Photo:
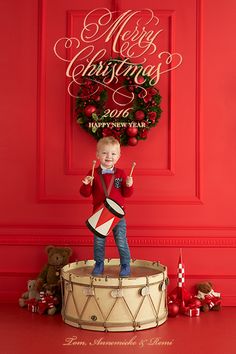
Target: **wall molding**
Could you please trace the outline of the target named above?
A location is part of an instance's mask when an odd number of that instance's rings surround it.
[[[143,236],[131,237],[128,238],[129,245],[132,247],[156,247],[179,248],[236,248],[236,236],[232,237],[165,237],[148,237],[144,235]],[[12,235],[0,235],[0,245],[16,246],[14,245],[23,246],[35,246],[53,244],[60,246],[70,245],[78,247],[89,246],[93,247],[93,236],[69,235],[71,236],[65,235],[17,235],[10,234]],[[106,243],[108,247],[116,247],[113,237],[108,237]]]
[[[37,193],[38,201],[44,203],[56,203],[60,204],[73,203],[83,204],[83,200],[75,195],[62,196],[64,195],[54,195],[47,192],[46,184],[45,143],[45,138],[44,134],[45,130],[46,99],[45,95],[46,91],[46,78],[45,74],[46,70],[46,32],[47,28],[46,17],[46,9],[47,5],[45,0],[39,0],[39,7],[38,64],[38,87],[37,100],[38,104],[37,111],[38,122],[37,133],[37,177]],[[196,82],[195,86],[196,90],[195,101],[195,158],[194,191],[192,196],[181,196],[164,198],[160,200],[158,196],[154,199],[148,200],[132,200],[127,204],[138,205],[142,204],[163,205],[195,205],[202,204],[201,197],[201,178],[200,174],[201,170],[200,165],[201,150],[200,143],[200,127],[201,105],[200,85],[201,83],[201,23],[202,19],[201,12],[201,0],[196,0],[196,63],[195,72]],[[161,171],[161,170],[150,169],[148,172],[150,176],[173,176],[174,163],[172,160],[174,146],[173,142],[173,123],[171,117],[173,110],[173,103],[170,99],[172,92],[169,97],[170,105],[169,123],[172,127],[169,131],[169,140],[168,144],[170,151],[168,159],[169,169]],[[71,127],[71,121],[66,120],[67,132],[65,134],[65,154],[67,157],[67,161],[65,161],[64,175],[84,175],[85,171],[74,169],[70,171],[71,165],[71,152],[68,152],[68,145],[71,140],[71,131],[68,131]],[[161,12],[169,18],[171,34],[174,32],[174,12],[163,10]],[[73,21],[69,20],[69,16],[70,12],[68,12],[67,23],[67,31],[70,33]],[[145,171],[137,169],[136,174],[141,176],[145,175]],[[170,47],[174,48],[174,39],[172,34],[170,41]],[[170,74],[169,85],[172,91],[173,79]],[[66,100],[67,110],[70,104],[68,97]],[[69,128],[67,126],[69,123]]]
[[[219,230],[224,231],[232,231],[236,232],[236,226],[228,226],[206,225],[192,225],[188,226],[184,225],[139,225],[133,226],[129,225],[128,228],[134,230],[191,230],[196,230],[215,231]],[[25,230],[30,229],[67,229],[87,229],[86,225],[74,224],[42,224],[44,223],[38,224],[16,224],[0,223],[0,229],[21,229]]]
[[[151,231],[156,232],[163,231],[174,232],[172,231],[190,232],[210,232],[220,233],[222,234],[217,236],[226,236],[225,233],[233,233],[232,236],[236,236],[236,226],[232,225],[232,226],[205,225],[143,225],[131,225],[129,222],[128,229],[133,232],[142,231]],[[2,234],[18,233],[14,230],[19,230],[23,233],[28,233],[30,229],[35,231],[44,230],[44,232],[50,232],[50,230],[56,231],[61,230],[65,230],[68,232],[69,230],[80,231],[89,230],[85,224],[86,223],[80,224],[26,224],[18,224],[4,223],[0,223],[0,235],[2,229]]]

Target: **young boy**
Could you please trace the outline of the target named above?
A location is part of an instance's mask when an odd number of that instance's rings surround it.
[[[97,144],[96,158],[100,161],[100,166],[94,170],[94,177],[91,176],[92,171],[83,179],[83,183],[80,189],[81,196],[88,197],[92,194],[93,200],[93,211],[97,210],[100,205],[102,205],[107,195],[107,191],[109,190],[109,197],[117,202],[120,206],[124,208],[124,197],[130,197],[133,192],[133,177],[127,176],[123,170],[115,167],[116,162],[120,159],[120,145],[118,140],[111,136],[100,139]],[[119,253],[121,266],[119,277],[126,277],[130,275],[130,252],[126,236],[126,223],[125,218],[122,218],[112,230]],[[101,238],[94,234],[94,254],[95,266],[92,272],[92,275],[101,275],[104,270],[105,246],[106,238]],[[105,183],[101,183],[103,179]]]

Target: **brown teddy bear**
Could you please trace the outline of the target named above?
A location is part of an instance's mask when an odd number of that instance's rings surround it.
[[[219,311],[221,308],[221,294],[217,292],[214,291],[212,287],[212,283],[208,281],[204,281],[204,282],[199,283],[195,286],[198,292],[196,297],[201,300],[201,310],[205,312],[209,311],[210,310]]]
[[[48,261],[38,276],[37,281],[37,290],[40,291],[50,287],[56,295],[60,293],[60,274],[61,270],[65,265],[69,263],[69,257],[71,256],[72,252],[71,248],[67,247],[56,247],[51,245],[47,246],[45,250],[48,255]]]
[[[23,293],[19,299],[19,305],[20,307],[24,307],[27,305],[27,301],[30,300],[35,299],[36,301],[39,300],[40,296],[40,295],[36,288],[36,280],[28,280],[27,285],[27,291]]]

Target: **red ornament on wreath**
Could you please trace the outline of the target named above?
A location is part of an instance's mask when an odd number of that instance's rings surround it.
[[[127,59],[113,58],[97,64],[98,72],[96,72],[96,67],[94,67],[92,75],[82,77],[79,91],[76,98],[76,117],[77,123],[97,140],[105,136],[113,136],[120,141],[120,145],[136,146],[140,140],[147,139],[149,130],[157,125],[162,112],[160,105],[161,97],[158,90],[150,84],[152,78],[145,74],[142,65],[137,64],[139,74],[136,78],[135,70],[127,70],[136,66]],[[107,108],[108,96],[110,92],[114,94],[113,81],[111,82],[111,92],[109,86],[104,80],[110,78],[113,72],[112,65],[119,63],[124,62],[122,66],[122,71],[126,74],[122,77],[120,74],[116,76],[123,79],[120,87],[121,91],[119,92],[121,96],[128,98],[129,103],[123,103],[120,105],[115,102],[115,108]],[[107,67],[110,69],[105,72],[105,76],[100,73]],[[112,98],[114,103],[114,96]]]
[[[128,127],[126,130],[127,135],[130,137],[134,137],[136,136],[138,132],[138,128],[134,127]]]
[[[139,134],[142,139],[146,139],[148,134],[148,130],[146,129],[142,129],[139,133]]]
[[[89,105],[85,107],[84,112],[86,116],[87,117],[91,117],[93,113],[97,112],[96,111],[96,107],[92,105]]]
[[[141,110],[139,110],[135,112],[135,120],[138,121],[142,121],[145,117],[145,113]]]
[[[148,112],[148,118],[151,122],[155,122],[156,118],[156,112],[155,111],[152,111]]]
[[[137,145],[138,141],[136,137],[132,137],[128,139],[128,145],[133,146]]]

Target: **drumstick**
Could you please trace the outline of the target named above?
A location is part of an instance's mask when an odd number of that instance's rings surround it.
[[[132,177],[132,174],[134,169],[136,165],[136,162],[133,162],[132,167],[130,172],[129,177]]]
[[[92,168],[92,172],[91,177],[92,177],[91,182],[91,187],[93,183],[94,172],[94,169],[96,164],[96,160],[93,160]]]

